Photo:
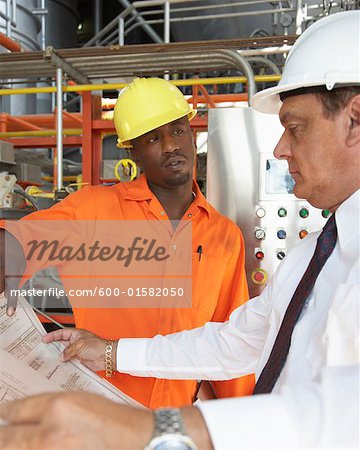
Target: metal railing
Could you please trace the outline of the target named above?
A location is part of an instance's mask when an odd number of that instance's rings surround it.
[[[10,39],[12,35],[12,27],[17,27],[17,0],[6,0],[6,11],[4,14],[1,10],[0,13],[0,17],[1,17],[5,20],[6,26],[6,34]]]
[[[154,42],[161,43],[166,43],[170,41],[170,31],[171,23],[187,22],[214,19],[231,19],[241,17],[274,14],[290,14],[294,21],[296,34],[301,34],[303,26],[307,21],[314,20],[335,11],[350,9],[356,6],[356,0],[344,0],[337,2],[324,0],[316,4],[308,5],[306,1],[298,0],[275,0],[271,2],[267,0],[252,0],[229,3],[205,4],[205,0],[148,0],[136,1],[131,4],[128,0],[118,0],[126,8],[83,46],[87,47],[94,45],[116,44],[124,45],[126,36],[138,27],[142,27]],[[151,25],[163,24],[163,37],[158,35]],[[263,4],[265,8],[256,10],[240,10],[244,7],[258,6]],[[240,11],[223,12],[227,7],[238,8]],[[171,8],[172,5],[184,4],[186,7]],[[204,10],[204,14],[198,15],[192,13]],[[287,34],[287,28],[284,24],[284,34]],[[195,3],[203,3],[203,5],[192,5]],[[162,8],[156,9],[149,9],[158,6]],[[186,17],[180,14],[187,12]],[[311,16],[309,12],[315,13]]]

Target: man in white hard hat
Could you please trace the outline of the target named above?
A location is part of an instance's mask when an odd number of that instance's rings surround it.
[[[275,111],[280,108],[279,115],[285,130],[275,150],[275,157],[287,160],[295,182],[294,193],[317,207],[330,209],[333,213],[322,232],[311,234],[290,252],[263,293],[236,310],[225,324],[209,323],[202,328],[152,339],[122,339],[118,346],[117,370],[141,376],[152,375],[179,379],[193,377],[230,379],[254,370],[257,376],[255,395],[251,397],[203,402],[196,408],[160,409],[153,413],[116,406],[106,400],[80,394],[67,396],[47,395],[13,403],[1,408],[0,415],[13,424],[0,432],[0,439],[11,449],[11,438],[30,445],[52,444],[61,431],[68,432],[67,444],[84,448],[90,447],[96,437],[103,448],[162,449],[319,448],[359,448],[359,336],[360,150],[360,75],[359,52],[360,11],[352,11],[332,15],[315,23],[301,36],[291,51],[279,86],[259,93],[252,100],[258,110]],[[101,363],[105,344],[99,339],[77,341],[83,332],[75,330],[48,334],[46,341],[73,338],[76,342],[65,349],[65,359],[75,355]],[[81,425],[75,431],[69,423],[79,418]],[[52,418],[43,411],[51,407]],[[90,425],[94,431],[88,434]]]

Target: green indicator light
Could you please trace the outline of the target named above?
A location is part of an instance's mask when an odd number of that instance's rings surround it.
[[[286,217],[287,215],[287,210],[284,208],[279,208],[278,212],[278,216],[281,217]]]
[[[305,218],[307,218],[309,216],[309,212],[307,208],[301,208],[299,212],[300,217]]]
[[[328,209],[324,209],[323,211],[322,209],[322,215],[325,219],[326,218],[330,215],[330,211]]]

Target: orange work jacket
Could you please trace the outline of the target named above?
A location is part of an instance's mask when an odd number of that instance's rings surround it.
[[[207,321],[225,322],[233,310],[248,299],[248,292],[244,264],[245,259],[243,238],[240,230],[234,223],[214,209],[206,200],[195,182],[193,187],[196,197],[185,213],[182,220],[192,220],[192,308],[104,308],[74,309],[74,316],[76,327],[86,329],[106,339],[137,338],[152,337],[158,334],[167,334],[203,326]],[[127,183],[119,183],[111,187],[91,186],[81,189],[47,210],[38,211],[21,220],[53,220],[161,220],[168,219],[163,207],[147,185],[146,178],[142,175],[138,180]],[[179,407],[192,404],[196,389],[196,380],[171,380],[135,377],[126,374],[116,373],[109,381],[125,393],[149,408],[168,406]],[[251,394],[254,386],[254,377],[250,375],[239,379],[212,382],[217,397],[231,397]],[[198,252],[199,244],[202,248],[202,254],[200,259]],[[36,267],[37,271],[44,267]],[[61,278],[61,267],[59,273]]]

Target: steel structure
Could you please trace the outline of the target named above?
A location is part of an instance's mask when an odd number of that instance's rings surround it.
[[[228,40],[224,40],[178,43],[122,46],[93,47],[89,48],[55,50],[50,47],[43,51],[25,52],[20,55],[14,53],[0,54],[0,75],[2,79],[17,78],[50,78],[54,77],[56,67],[61,67],[70,78],[81,84],[86,83],[85,79],[92,80],[101,78],[149,75],[162,75],[165,70],[171,73],[194,73],[217,70],[243,70],[236,57],[238,53],[241,57],[263,56],[272,53],[286,53],[298,37],[295,35]],[[225,50],[233,52],[226,54]]]
[[[64,147],[82,147],[83,155],[82,172],[83,182],[90,184],[98,184],[102,181],[100,175],[100,164],[102,157],[102,139],[105,134],[115,134],[115,129],[112,121],[102,119],[101,97],[93,94],[88,90],[81,92],[81,86],[68,86],[73,90],[78,89],[81,93],[82,101],[82,113],[69,113],[64,110],[61,116],[63,123],[62,142]],[[59,122],[57,109],[54,114],[40,115],[12,116],[5,113],[0,114],[0,139],[12,143],[15,148],[25,148],[29,149],[44,148],[57,148],[57,137],[56,126]],[[216,103],[227,102],[247,101],[247,94],[209,95],[203,84],[205,80],[191,80],[196,87],[194,94],[189,100],[196,108],[199,103],[214,107]],[[192,122],[193,131],[202,131],[207,130],[207,116],[198,115]],[[54,163],[54,185],[59,188],[62,178],[58,164]],[[238,78],[233,78],[218,80],[208,80],[213,83],[217,81],[227,82],[244,81],[244,77]],[[33,92],[43,88],[29,88]],[[56,162],[59,160],[59,152],[57,152]]]
[[[57,105],[53,115],[13,117],[7,114],[2,114],[0,120],[0,138],[11,142],[18,148],[54,148],[55,159],[54,176],[54,184],[58,190],[63,187],[62,159],[62,147],[82,146],[83,160],[82,171],[84,183],[96,184],[100,183],[100,170],[102,135],[115,132],[112,122],[101,118],[101,96],[92,95],[91,91],[121,89],[127,83],[107,84],[91,84],[92,80],[113,76],[163,74],[165,69],[170,73],[194,73],[197,66],[199,71],[214,69],[234,69],[247,76],[201,79],[188,79],[175,81],[176,85],[200,86],[194,89],[194,104],[205,103],[210,107],[214,107],[216,102],[227,101],[237,101],[245,96],[237,95],[211,98],[204,86],[208,84],[235,83],[247,83],[250,96],[256,91],[255,82],[276,82],[279,78],[279,74],[254,77],[250,64],[242,55],[251,56],[273,52],[287,51],[297,36],[281,36],[281,37],[216,41],[204,42],[176,43],[164,45],[153,44],[124,47],[119,46],[55,50],[49,47],[43,51],[0,54],[1,77],[4,81],[4,88],[0,90],[0,95],[31,94],[57,92]],[[8,79],[53,79],[56,74],[56,86],[33,88],[7,88]],[[82,104],[82,114],[72,114],[62,111],[62,97],[64,92],[81,92]],[[195,131],[207,129],[207,118],[199,115],[192,124]],[[70,83],[63,85],[63,74],[80,84]],[[269,66],[269,62],[265,60],[264,66]],[[64,129],[60,126],[63,120]],[[270,66],[271,72],[276,70]]]
[[[135,1],[131,3],[127,0],[118,0],[126,8],[84,45],[86,46],[115,44],[124,45],[126,36],[137,27],[142,27],[149,37],[156,42],[169,42],[171,23],[202,21],[207,21],[213,19],[224,19],[231,20],[235,18],[264,15],[289,14],[294,17],[296,34],[301,34],[303,26],[309,21],[317,19],[332,12],[353,7],[356,2],[352,0],[332,1],[320,1],[314,4],[300,0],[292,0],[288,1],[278,0],[271,1],[265,0],[251,0],[235,2],[220,1],[215,4],[210,4],[204,0],[149,0]],[[151,26],[156,24],[163,24],[164,30],[162,39]],[[260,5],[262,9],[245,10],[249,7],[255,8]],[[286,34],[288,27],[283,27]],[[201,16],[196,13],[202,11]],[[225,12],[228,7],[231,11]]]

